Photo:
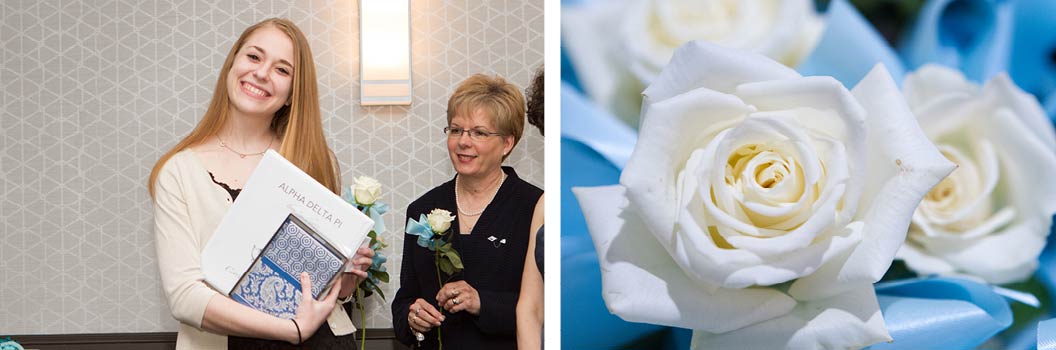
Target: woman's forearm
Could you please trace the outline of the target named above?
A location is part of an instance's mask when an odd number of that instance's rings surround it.
[[[544,296],[542,276],[536,266],[535,253],[537,233],[533,230],[530,234],[529,245],[522,274],[521,289],[516,308],[516,316],[517,340],[519,349],[541,349],[541,335],[543,320]]]
[[[518,301],[517,310],[517,337],[518,349],[540,349],[542,338],[543,311],[542,303],[537,303],[528,301],[523,297]]]
[[[286,341],[291,343],[295,343],[299,340],[297,327],[291,320],[281,319],[252,309],[221,295],[217,295],[210,299],[202,320],[202,328],[207,331],[219,334]],[[302,327],[299,339],[307,339],[312,334],[305,334]]]

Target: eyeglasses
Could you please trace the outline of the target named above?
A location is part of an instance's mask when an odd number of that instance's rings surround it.
[[[480,142],[487,140],[491,136],[504,136],[504,134],[500,133],[487,132],[482,130],[476,129],[466,129],[455,127],[445,127],[443,130],[446,135],[450,138],[459,138],[465,133],[469,134],[471,140]]]

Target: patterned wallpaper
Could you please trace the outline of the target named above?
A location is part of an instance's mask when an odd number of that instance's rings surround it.
[[[157,157],[191,129],[204,111],[225,53],[244,28],[266,17],[289,17],[306,32],[316,57],[325,129],[341,163],[343,180],[349,183],[357,175],[373,175],[385,184],[384,200],[395,208],[386,216],[389,268],[394,274],[386,295],[395,295],[405,206],[419,195],[453,175],[441,132],[447,98],[454,85],[474,72],[498,73],[523,87],[543,60],[543,0],[411,0],[413,96],[412,106],[363,108],[358,105],[358,6],[355,0],[280,1],[276,0],[209,1],[203,0],[146,1],[132,0],[4,0],[0,2],[0,216],[0,334],[85,333],[174,331],[176,327],[160,290],[152,232],[152,208],[144,184]],[[527,181],[543,186],[543,141],[536,128],[525,128],[525,136],[508,161]],[[374,296],[367,310],[367,327],[391,328],[388,307]]]

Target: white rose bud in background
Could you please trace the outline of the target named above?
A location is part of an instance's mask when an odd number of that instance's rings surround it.
[[[798,65],[813,49],[822,34],[823,21],[817,13],[811,0],[625,0],[621,1],[588,1],[586,5],[562,7],[562,26],[563,46],[575,67],[581,83],[592,99],[633,126],[637,126],[641,89],[653,81],[670,59],[675,49],[688,41],[705,40],[724,47],[760,53],[791,67]]]
[[[356,202],[362,205],[372,205],[381,194],[381,183],[372,177],[364,176],[356,177],[352,190]]]
[[[449,211],[441,209],[433,209],[427,216],[427,220],[430,226],[435,233],[442,233],[447,231],[450,227],[451,222],[456,218]]]
[[[903,86],[904,95],[928,137],[936,143],[944,156],[959,166],[926,196],[915,213],[906,243],[898,253],[909,268],[921,274],[965,274],[979,277],[991,283],[1008,283],[1026,279],[1037,267],[1039,254],[1045,245],[1056,203],[1056,133],[1036,99],[1021,90],[1004,74],[996,76],[981,88],[970,82],[958,71],[935,65],[928,65],[907,76]]]
[[[893,260],[920,199],[954,169],[920,129],[893,80],[881,65],[874,69],[850,92],[832,77],[802,77],[793,70],[766,57],[695,41],[680,48],[654,83],[645,90],[640,135],[618,185],[575,189],[597,251],[602,274],[603,297],[609,309],[625,320],[694,329],[693,348],[808,349],[862,347],[889,340],[872,284],[881,278]]]

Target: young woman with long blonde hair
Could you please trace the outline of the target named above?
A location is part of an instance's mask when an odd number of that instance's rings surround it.
[[[330,294],[321,300],[313,300],[310,293],[305,293],[293,320],[281,319],[242,305],[210,288],[204,282],[200,264],[201,252],[248,177],[268,149],[274,149],[336,194],[340,187],[336,161],[324,138],[313,58],[306,37],[289,19],[266,19],[246,29],[231,48],[221,70],[209,107],[193,131],[162,156],[152,169],[148,185],[155,209],[155,241],[163,288],[173,315],[180,323],[176,349],[290,348],[293,343],[316,349],[332,347],[353,348],[355,344],[352,325],[345,308],[335,307],[337,299],[350,295],[370,264],[374,251],[361,247],[353,261],[357,267],[351,276],[344,276]],[[305,274],[301,276],[302,285],[309,286]]]

